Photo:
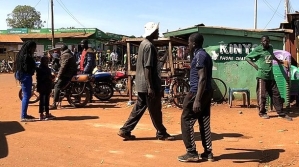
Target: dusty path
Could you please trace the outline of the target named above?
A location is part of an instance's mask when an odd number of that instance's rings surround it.
[[[127,98],[115,97],[108,103],[95,103],[82,109],[73,109],[68,107],[52,112],[58,119],[51,121],[41,121],[26,123],[20,123],[20,102],[17,96],[19,88],[11,74],[0,74],[0,166],[9,167],[37,167],[46,166],[52,167],[81,167],[114,166],[128,167],[184,166],[230,167],[239,166],[251,167],[262,166],[299,166],[299,129],[298,110],[293,114],[294,122],[288,122],[274,117],[269,120],[260,119],[255,108],[230,108],[226,105],[213,106],[212,114],[213,148],[217,162],[200,162],[200,164],[183,163],[177,162],[177,156],[186,153],[180,135],[180,117],[181,111],[175,108],[167,108],[163,110],[164,123],[170,133],[177,136],[178,140],[170,142],[158,141],[154,138],[155,132],[148,113],[146,113],[133,133],[138,139],[134,141],[124,141],[116,135],[119,129],[127,118],[132,107],[126,107]],[[29,106],[29,114],[38,117],[38,103]],[[198,152],[202,151],[199,133],[196,133]],[[275,112],[270,114],[275,116]]]

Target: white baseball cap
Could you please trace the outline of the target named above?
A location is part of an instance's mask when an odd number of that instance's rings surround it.
[[[158,29],[159,29],[159,23],[149,22],[145,24],[145,32],[143,36],[144,38],[151,35],[152,33]]]

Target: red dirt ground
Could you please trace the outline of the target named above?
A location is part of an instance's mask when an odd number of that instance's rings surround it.
[[[20,122],[20,108],[21,104],[17,94],[20,88],[14,79],[12,74],[0,74],[0,166],[9,167],[38,167],[43,166],[52,167],[85,167],[108,166],[135,167],[140,166],[146,167],[165,166],[185,166],[226,167],[243,166],[254,167],[258,166],[265,167],[299,166],[299,143],[298,126],[299,120],[296,118],[299,114],[298,110],[292,113],[294,121],[290,122],[277,118],[274,112],[269,113],[274,117],[268,120],[259,119],[256,108],[242,108],[238,106],[231,108],[226,104],[213,106],[211,124],[212,128],[213,150],[216,162],[182,163],[177,160],[177,156],[185,153],[185,149],[181,139],[180,120],[181,110],[173,107],[164,107],[163,112],[164,123],[169,133],[177,136],[177,141],[159,141],[155,139],[155,131],[147,111],[133,133],[138,139],[134,141],[123,141],[117,134],[119,129],[127,118],[132,107],[127,105],[127,97],[116,96],[109,102],[101,102],[90,104],[85,108],[75,109],[68,107],[66,102],[61,105],[65,107],[51,113],[57,116],[57,120],[25,123]],[[38,102],[29,106],[28,113],[38,118]],[[197,144],[198,152],[202,150],[197,124],[196,128]]]

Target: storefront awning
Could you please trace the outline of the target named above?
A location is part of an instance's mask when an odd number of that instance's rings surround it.
[[[85,33],[79,32],[75,32],[73,33],[56,33],[54,34],[54,38],[86,38],[94,34],[95,33]],[[44,33],[46,34],[40,33],[31,33],[29,34],[19,34],[19,37],[24,39],[27,38],[25,39],[40,38],[52,38],[52,37],[51,33]]]
[[[0,36],[0,43],[23,43],[23,42],[19,36],[17,35],[10,35],[4,34],[6,35],[2,34]]]

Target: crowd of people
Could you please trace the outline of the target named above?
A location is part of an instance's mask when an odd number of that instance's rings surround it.
[[[212,84],[212,72],[213,62],[210,55],[203,49],[204,37],[199,33],[194,33],[189,36],[188,41],[188,48],[192,56],[190,75],[190,90],[186,95],[183,104],[183,111],[181,117],[181,129],[183,142],[186,148],[186,153],[178,157],[178,161],[189,162],[199,161],[200,158],[206,160],[213,161],[211,130],[210,124],[211,112],[211,100],[213,95]],[[55,86],[54,104],[49,107],[49,95],[52,77],[48,67],[49,57],[42,57],[40,66],[36,70],[33,54],[36,48],[36,43],[33,41],[27,41],[22,47],[18,54],[16,63],[17,69],[15,77],[19,80],[22,86],[23,95],[21,113],[21,121],[29,121],[35,118],[27,114],[28,102],[30,97],[32,84],[32,77],[37,71],[37,78],[38,90],[41,94],[41,98],[39,110],[41,121],[55,117],[49,113],[49,109],[57,109],[57,99],[59,91],[71,78],[77,71],[77,65],[79,65],[79,71],[83,74],[91,74],[96,65],[96,54],[88,45],[88,40],[83,40],[81,43],[83,50],[78,64],[75,56],[64,44],[61,48],[61,56],[59,60],[59,70]],[[137,100],[127,120],[117,134],[125,140],[133,140],[137,137],[131,134],[143,115],[146,109],[149,111],[153,124],[156,129],[156,138],[159,140],[175,140],[175,137],[170,135],[163,123],[161,98],[162,92],[160,71],[161,73],[161,67],[157,49],[153,43],[153,40],[159,38],[159,23],[149,22],[145,26],[144,40],[140,43],[136,64],[136,74],[135,79],[138,95]],[[285,61],[276,60],[268,35],[261,38],[261,45],[255,48],[245,59],[257,70],[257,88],[259,115],[261,118],[268,119],[265,109],[266,92],[273,98],[274,104],[279,117],[289,121],[293,119],[283,110],[279,92],[273,76],[272,63],[273,59],[282,64],[286,65]],[[199,154],[196,147],[194,133],[194,124],[198,120],[202,140],[203,152]],[[117,58],[117,54],[112,51],[111,62],[116,62]],[[253,58],[257,62],[252,62]]]

